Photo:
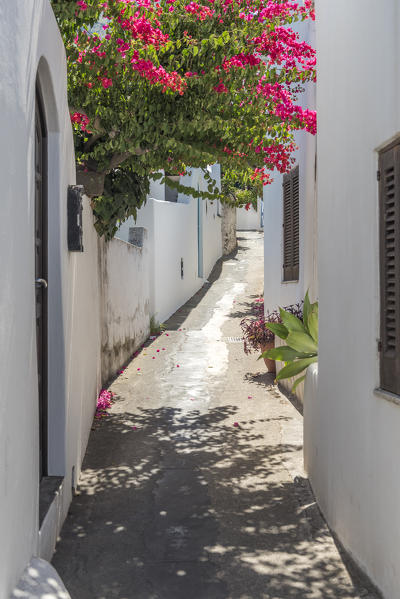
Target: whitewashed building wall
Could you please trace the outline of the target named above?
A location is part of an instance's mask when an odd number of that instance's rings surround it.
[[[82,256],[68,254],[66,250],[66,200],[67,186],[75,181],[73,143],[66,96],[66,66],[64,48],[49,2],[21,0],[17,3],[3,3],[1,10],[0,52],[2,57],[2,81],[0,93],[2,141],[0,146],[3,189],[0,207],[0,254],[2,258],[3,283],[0,295],[0,378],[2,382],[0,430],[0,534],[2,549],[0,564],[0,598],[6,599],[32,555],[49,555],[57,523],[65,514],[71,495],[73,465],[79,470],[79,461],[89,431],[79,408],[83,396],[91,405],[92,414],[98,385],[97,374],[99,347],[98,327],[92,326],[98,315],[97,289],[92,287],[89,274],[93,268],[97,271],[97,261],[87,253]],[[52,513],[52,522],[47,520],[39,535],[39,438],[35,314],[34,211],[34,164],[35,88],[37,72],[41,84],[48,131],[49,189],[49,264],[48,315],[55,324],[49,331],[49,474],[65,476],[65,490],[59,513]],[[77,343],[89,346],[90,350],[79,357],[69,349]],[[77,378],[70,375],[77,364],[82,373],[94,372],[94,376]],[[85,302],[77,308],[86,295],[92,298],[90,306]],[[94,238],[84,240],[87,247],[97,243]],[[85,262],[78,273],[78,260]],[[86,323],[81,329],[76,317]]]
[[[276,171],[272,173],[273,183],[264,187],[264,296],[266,309],[273,310],[280,306],[286,306],[301,301],[304,297],[305,293],[309,288],[312,299],[317,299],[316,253],[317,225],[317,217],[315,183],[315,168],[316,138],[310,134],[305,132],[296,132],[295,139],[298,149],[294,154],[295,164],[299,164],[299,175],[300,191],[299,195],[300,223],[300,257],[299,280],[288,282],[283,282],[283,176]],[[315,23],[309,20],[294,27],[300,34],[302,39],[315,46]],[[315,84],[308,84],[304,92],[299,99],[299,104],[310,109],[315,109]]]
[[[49,0],[20,0],[0,4],[0,54],[2,58],[2,75],[0,89],[0,125],[2,133],[0,147],[2,192],[0,204],[0,252],[2,268],[2,282],[0,294],[0,494],[0,599],[7,599],[32,556],[51,557],[57,536],[68,509],[72,494],[72,486],[76,486],[90,430],[101,380],[102,317],[110,317],[102,308],[99,260],[99,240],[93,226],[93,217],[88,198],[83,200],[83,252],[69,252],[67,246],[67,186],[75,183],[74,147],[67,100],[65,51]],[[45,433],[48,443],[46,482],[52,477],[59,477],[60,488],[47,509],[43,521],[39,524],[39,504],[43,494],[43,485],[39,483],[39,425],[35,282],[35,90],[37,77],[41,88],[47,132],[48,258],[48,425]],[[133,271],[131,291],[146,286],[146,279],[142,277],[143,265],[136,256],[133,262],[127,259],[134,250],[115,247],[123,242],[116,241],[107,246],[108,269],[103,274],[113,286],[114,294],[122,286],[122,274]],[[137,301],[143,307],[138,313],[142,322],[132,327],[146,336],[149,318],[143,297],[139,293]],[[124,311],[125,322],[129,317],[122,295],[114,299],[114,311]],[[112,343],[118,343],[118,331],[110,318],[109,328],[112,332]],[[118,268],[120,279],[110,276],[111,263]]]
[[[400,586],[400,485],[399,468],[400,428],[400,403],[398,398],[373,391],[380,386],[378,344],[380,334],[378,204],[378,149],[400,133],[400,6],[398,0],[383,0],[378,7],[372,0],[332,1],[316,0],[318,69],[317,98],[318,120],[318,183],[320,334],[318,371],[311,369],[305,392],[305,437],[306,467],[317,499],[329,523],[346,548],[382,591],[385,599],[398,599]]]

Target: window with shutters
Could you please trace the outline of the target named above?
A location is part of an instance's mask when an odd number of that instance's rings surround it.
[[[400,395],[400,143],[398,142],[384,149],[379,156],[379,169],[378,173],[379,185],[380,239],[380,283],[381,310],[380,377],[380,385],[382,389]]]
[[[283,281],[297,281],[299,278],[299,167],[297,166],[283,177]]]

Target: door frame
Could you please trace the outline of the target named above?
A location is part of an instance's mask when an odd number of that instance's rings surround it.
[[[43,98],[38,80],[37,79],[35,93],[35,160],[34,164],[35,184],[35,221],[34,240],[35,262],[35,280],[41,278],[48,282],[48,148],[48,134],[45,115]],[[37,294],[41,292],[42,317],[40,347],[37,340],[38,394],[39,440],[39,480],[48,475],[48,292],[46,287],[35,288],[35,309],[37,302]],[[36,134],[40,131],[41,172],[40,206],[42,254],[38,273],[36,257],[36,229],[37,207],[38,198],[36,184],[37,165],[36,158]]]

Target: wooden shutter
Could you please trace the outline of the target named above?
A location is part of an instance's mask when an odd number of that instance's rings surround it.
[[[381,305],[381,352],[380,356],[381,388],[400,395],[400,143],[382,151],[379,157],[379,174],[380,178],[379,193],[380,215],[380,283]]]
[[[283,281],[289,281],[298,280],[299,276],[299,168],[298,166],[283,177]]]

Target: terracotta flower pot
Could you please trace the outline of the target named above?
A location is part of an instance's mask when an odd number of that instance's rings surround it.
[[[275,360],[270,359],[266,358],[263,358],[268,371],[272,373],[276,373],[276,364]],[[261,346],[261,353],[262,353],[270,349],[274,348],[274,341],[271,341]]]

